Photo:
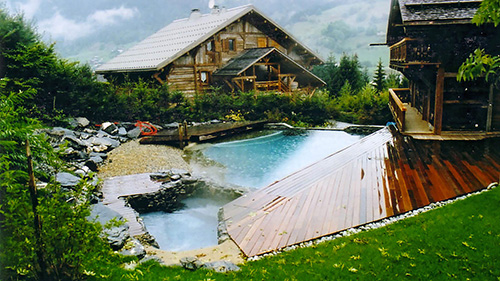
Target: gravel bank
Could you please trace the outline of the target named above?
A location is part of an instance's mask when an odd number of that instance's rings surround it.
[[[123,144],[109,153],[104,165],[99,168],[98,176],[102,179],[106,179],[111,177],[127,175],[162,171],[174,168],[191,171],[189,164],[182,158],[183,151],[177,148],[164,145],[154,145],[150,144],[146,145],[141,145],[137,139]]]

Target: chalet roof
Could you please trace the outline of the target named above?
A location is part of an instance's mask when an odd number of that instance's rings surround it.
[[[481,2],[476,0],[472,1],[448,0],[400,0],[400,8],[403,24],[428,24],[429,22],[442,21],[456,23],[470,23],[470,21],[476,12]]]
[[[296,44],[303,49],[303,53],[312,57],[317,61],[322,62],[320,58],[312,51],[302,44],[271,19],[267,17],[251,5],[246,5],[230,9],[223,9],[206,14],[197,13],[187,18],[176,20],[128,50],[114,58],[97,68],[96,73],[117,72],[142,71],[154,71],[159,70],[185,54],[217,33],[242,17],[249,14],[257,16],[256,22],[263,25],[270,25],[269,30],[273,30],[278,33],[280,38],[286,38],[290,45]]]
[[[297,77],[297,80],[306,83],[310,82],[325,85],[325,82],[279,50],[273,47],[267,48],[259,48],[249,49],[233,59],[227,64],[212,74],[215,76],[235,76],[239,75],[263,58],[274,55],[280,58],[280,63],[284,72],[298,74],[298,73],[303,74]]]

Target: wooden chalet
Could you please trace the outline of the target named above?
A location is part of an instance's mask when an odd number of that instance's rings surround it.
[[[457,81],[457,73],[460,66],[476,48],[484,48],[488,53],[498,54],[500,50],[500,38],[499,29],[488,25],[478,27],[470,22],[482,1],[436,0],[392,0],[387,33],[387,44],[390,48],[390,67],[401,72],[410,81],[408,89],[390,89],[390,106],[400,131],[418,138],[451,139],[455,137],[467,135],[473,138],[491,136],[500,131],[500,94],[497,88],[482,79],[476,81],[461,83]]]
[[[222,86],[232,91],[239,90],[271,90],[287,92],[297,89],[311,90],[325,84],[322,80],[310,72],[310,68],[323,62],[316,54],[297,40],[272,20],[250,5],[229,9],[214,7],[209,14],[203,14],[197,9],[193,9],[190,16],[173,22],[130,49],[97,68],[96,73],[108,78],[122,79],[127,76],[133,79],[139,77],[146,79],[154,79],[162,84],[168,84],[172,90],[178,90],[188,94],[202,92],[213,86]]]

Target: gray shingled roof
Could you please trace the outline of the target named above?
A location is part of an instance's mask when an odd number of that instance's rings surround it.
[[[173,22],[128,50],[100,66],[96,69],[96,73],[140,71],[153,71],[161,69],[197,46],[221,30],[248,13],[253,12],[263,17],[265,21],[273,25],[284,33],[289,38],[300,44],[303,48],[313,55],[318,57],[315,53],[301,44],[293,37],[273,21],[265,16],[252,5],[246,5],[240,7],[204,14],[194,18],[186,18],[177,20]]]
[[[297,81],[304,83],[315,83],[325,85],[327,84],[325,82],[289,57],[274,47],[268,48],[260,48],[250,49],[244,52],[237,57],[233,59],[227,64],[212,74],[215,76],[237,76],[241,74],[246,70],[263,58],[272,54],[281,57],[280,62],[283,73],[290,73],[297,74]]]
[[[403,21],[406,24],[421,22],[438,21],[459,21],[470,22],[470,21],[476,12],[481,2],[482,1],[470,1],[448,0],[400,0],[401,13]]]

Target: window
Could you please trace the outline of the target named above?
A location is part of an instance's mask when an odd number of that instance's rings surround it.
[[[199,71],[198,74],[198,82],[200,86],[205,87],[210,85],[211,81],[211,72],[209,71]]]
[[[232,38],[230,39],[226,39],[222,40],[222,49],[224,52],[235,51],[236,51],[236,39]]]
[[[203,83],[207,83],[208,81],[208,73],[206,71],[202,71],[200,74],[200,81]]]
[[[235,39],[228,39],[228,50],[231,51],[235,51],[236,49],[235,42],[236,44]]]
[[[214,41],[212,40],[208,42],[206,46],[208,52],[212,52],[215,51]]]

